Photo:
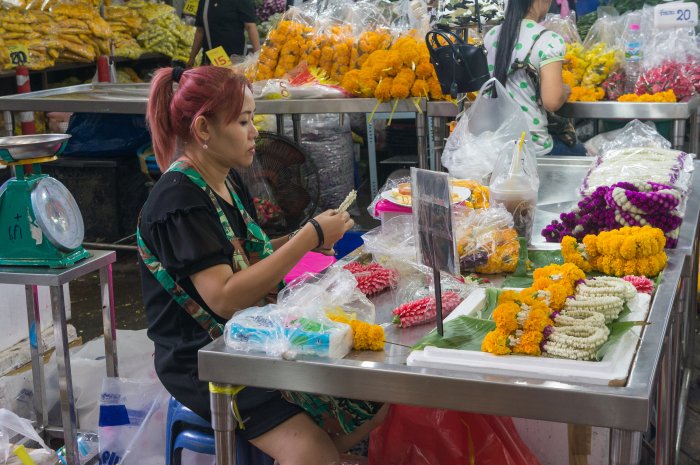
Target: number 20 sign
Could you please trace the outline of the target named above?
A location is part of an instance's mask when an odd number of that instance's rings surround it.
[[[698,5],[693,2],[674,2],[656,5],[654,8],[654,23],[655,27],[665,28],[684,27],[695,27],[698,23]]]

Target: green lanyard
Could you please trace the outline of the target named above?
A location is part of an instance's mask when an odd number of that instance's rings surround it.
[[[196,185],[207,193],[215,208],[226,237],[231,243],[234,249],[232,264],[235,272],[247,268],[249,264],[248,256],[255,257],[256,261],[267,257],[272,254],[273,248],[269,238],[251,217],[228,181],[226,184],[232,198],[246,225],[246,238],[241,246],[241,240],[237,238],[213,191],[206,183],[199,173],[184,161],[175,161],[166,172],[180,172],[184,174]],[[219,323],[193,299],[186,292],[165,269],[156,256],[149,250],[137,228],[137,242],[140,255],[144,263],[155,278],[179,305],[207,331],[212,339],[216,339],[223,334],[223,325]]]

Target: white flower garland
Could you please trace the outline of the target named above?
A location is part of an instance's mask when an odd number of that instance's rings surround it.
[[[606,324],[611,322],[618,318],[619,315],[623,309],[624,302],[621,298],[614,296],[606,296],[592,297],[578,296],[574,299],[567,299],[564,308],[565,311],[574,310],[588,310],[600,313],[605,317]]]
[[[609,329],[605,326],[601,327],[579,326],[561,326],[553,328],[553,332],[549,335],[548,342],[544,345],[544,349],[549,356],[578,360],[590,360],[595,359],[596,353],[607,340],[609,333]]]
[[[614,296],[627,301],[631,300],[637,293],[636,288],[630,283],[620,278],[612,277],[598,277],[596,278],[586,279],[583,283],[579,284],[576,289],[576,298],[582,297],[585,298],[591,297]]]
[[[605,327],[605,317],[600,313],[589,310],[564,310],[555,317],[554,321],[557,327],[574,326],[585,326],[593,328],[598,328]]]

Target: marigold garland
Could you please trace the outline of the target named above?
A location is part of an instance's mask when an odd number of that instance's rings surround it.
[[[327,317],[333,321],[350,325],[353,332],[353,350],[365,350],[380,351],[384,349],[384,331],[383,327],[354,319],[341,309],[337,308],[332,311],[327,312]]]
[[[650,277],[658,275],[666,266],[667,258],[664,248],[666,244],[666,239],[661,229],[648,226],[641,227],[626,227],[594,235],[587,235],[580,244],[570,235],[562,239],[562,255],[567,262],[579,265],[586,269],[599,271],[605,274],[621,277],[627,275],[645,276]]]
[[[639,94],[626,94],[619,97],[616,101],[623,102],[645,102],[668,103],[673,103],[677,102],[677,98],[674,91],[670,88],[669,90],[652,94],[647,93]]]
[[[581,101],[582,102],[593,102],[602,100],[605,96],[604,90],[600,87],[592,87],[574,86],[570,95],[568,99],[569,102]]]

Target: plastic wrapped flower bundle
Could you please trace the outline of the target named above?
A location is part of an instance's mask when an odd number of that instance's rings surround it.
[[[567,43],[565,57],[564,56],[563,72],[564,82],[573,88],[580,85],[587,70],[589,65],[589,62],[585,56],[582,43]]]
[[[484,274],[511,273],[515,271],[518,262],[520,246],[518,240],[516,231],[513,227],[512,216],[503,206],[478,210],[464,209],[455,209],[454,226],[457,237],[457,251],[460,258],[460,271],[464,274],[475,272]]]
[[[624,70],[620,70],[610,74],[601,86],[605,92],[605,98],[608,100],[615,101],[624,94],[626,82],[626,74]]]
[[[660,65],[652,68],[644,72],[640,77],[635,87],[635,92],[639,95],[646,93],[651,94],[655,94],[672,89],[678,101],[682,101],[693,95],[696,91],[694,82],[690,78],[696,74],[689,76],[684,68],[684,64],[674,61],[668,61]]]
[[[348,313],[338,306],[331,309],[326,309],[326,317],[332,321],[349,325],[351,327],[353,336],[353,344],[352,348],[355,350],[363,350],[382,351],[384,347],[384,330],[382,326],[365,322],[357,319],[355,315]]]
[[[357,281],[357,287],[364,295],[371,296],[377,294],[391,287],[393,287],[398,283],[399,277],[398,273],[394,270],[384,267],[378,263],[362,264],[358,262],[352,262],[342,268],[351,272]]]
[[[352,32],[350,26],[339,26],[335,26],[329,27],[327,31],[318,33],[309,39],[306,52],[302,54],[300,60],[308,63],[309,67],[317,67],[324,71],[329,78],[335,81],[339,81],[349,70],[354,68],[358,55],[358,51],[355,45],[355,40],[352,36]]]
[[[399,327],[404,328],[430,323],[436,321],[436,305],[434,296],[428,296],[402,304],[393,310],[393,323],[397,324]],[[442,310],[443,318],[453,311],[463,300],[462,296],[456,292],[447,291],[442,293]]]
[[[666,240],[661,229],[645,226],[643,227],[626,227],[607,232],[602,232],[598,235],[587,235],[579,244],[574,237],[566,236],[562,241],[562,254],[567,263],[572,263],[587,271],[595,270],[608,275],[619,276],[631,275],[652,277],[657,275],[666,267],[667,257],[664,249]]]
[[[366,31],[362,33],[357,42],[357,47],[359,52],[356,64],[358,69],[362,67],[362,66],[372,53],[378,50],[384,50],[388,49],[392,41],[392,37],[389,31],[384,29],[373,31]]]
[[[651,182],[622,182],[609,186],[600,186],[594,192],[580,200],[577,207],[570,212],[561,214],[559,221],[554,221],[543,230],[542,234],[548,242],[561,242],[564,237],[571,236],[580,240],[589,234],[597,234],[602,231],[607,231],[624,226],[642,226],[647,225],[661,229],[666,237],[668,246],[672,248],[676,246],[682,220],[682,216],[678,209],[681,199],[680,193],[668,186]]]
[[[596,44],[591,48],[585,51],[584,60],[589,64],[581,80],[582,87],[595,87],[599,86],[608,78],[609,74],[617,69],[622,61],[622,55],[619,49],[610,47],[605,43],[601,42]]]
[[[302,56],[306,54],[308,49],[308,37],[315,31],[312,27],[300,20],[286,19],[294,16],[294,9],[290,9],[287,16],[269,34],[260,52],[255,77],[255,81],[282,77],[297,66]]]
[[[628,94],[622,95],[616,100],[622,102],[644,102],[667,103],[673,103],[677,102],[677,98],[673,90],[670,89],[665,91],[653,94],[644,93],[642,94]]]

